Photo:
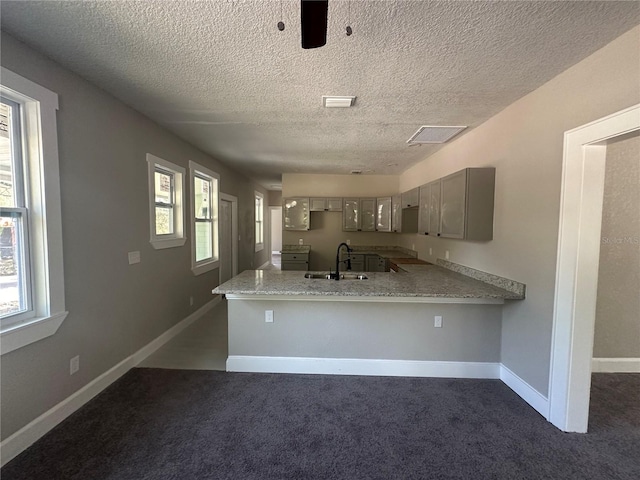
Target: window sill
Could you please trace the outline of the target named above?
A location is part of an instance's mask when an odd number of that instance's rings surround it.
[[[200,275],[215,269],[219,267],[219,262],[220,261],[217,260],[213,261],[209,261],[211,262],[201,264],[196,266],[192,266],[192,271],[195,276]]]
[[[181,237],[183,238],[178,238],[162,240],[149,240],[154,249],[164,249],[169,248],[180,247],[184,245],[186,241],[186,237]]]
[[[46,317],[33,318],[21,323],[10,326],[0,332],[0,351],[2,355],[48,337],[54,335],[69,313],[65,311]]]

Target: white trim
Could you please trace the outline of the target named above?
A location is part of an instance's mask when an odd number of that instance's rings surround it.
[[[592,372],[597,373],[640,373],[640,358],[592,358]]]
[[[173,163],[149,153],[145,156],[148,164],[149,209],[150,242],[154,249],[163,249],[183,246],[186,242],[186,238],[184,224],[185,202],[185,183],[186,169]],[[174,233],[170,235],[155,235],[155,172],[156,166],[160,166],[174,174],[175,201],[174,212]]]
[[[0,73],[1,95],[22,104],[24,115],[23,136],[26,140],[24,152],[29,161],[29,171],[23,172],[29,177],[30,191],[30,249],[32,272],[34,318],[20,325],[9,326],[1,335],[3,348],[8,337],[10,349],[2,350],[2,354],[54,334],[66,316],[63,261],[63,245],[57,122],[58,98],[57,94],[1,66]],[[48,325],[40,325],[38,320],[45,321]]]
[[[220,195],[220,199],[231,203],[232,213],[232,275],[235,276],[238,274],[238,243],[239,239],[238,232],[238,198],[235,196],[221,192]],[[218,282],[220,285],[220,277]]]
[[[262,242],[258,242],[256,237],[255,242],[255,251],[256,253],[264,249],[265,241],[265,207],[264,194],[258,191],[254,191],[254,231],[255,229],[255,225],[258,221],[256,217],[257,210],[255,207],[255,201],[258,197],[261,202],[261,232]]]
[[[0,443],[0,466],[3,466],[25,450],[60,423],[80,408],[110,385],[144,360],[162,346],[177,335],[220,302],[219,295],[139,350],[116,365],[41,415]]]
[[[640,129],[640,104],[565,133],[562,177],[555,295],[554,300],[553,325],[549,390],[549,421],[563,431],[580,432],[587,431],[597,285],[606,148],[598,143]]]
[[[348,375],[423,377],[470,378],[485,378],[496,379],[500,378],[500,364],[489,362],[420,361],[402,360],[368,359],[353,359],[294,357],[240,356],[233,355],[228,357],[226,371],[231,372],[281,373],[317,374]]]
[[[0,350],[3,355],[34,342],[38,341],[55,334],[67,316],[69,312],[62,312],[46,317],[31,318],[23,323],[12,325],[0,333]]]
[[[219,218],[220,178],[219,174],[191,160],[189,162],[189,181],[190,211],[191,251],[191,269],[194,275],[199,275],[215,269],[219,267]],[[212,205],[215,210],[211,215],[212,223],[212,257],[196,262],[196,251],[195,212],[196,210],[194,189],[194,181],[196,173],[208,178],[211,181],[212,187],[215,191],[215,199],[212,199]]]
[[[291,294],[287,295],[269,294],[244,294],[226,293],[225,297],[229,300],[258,301],[297,301],[332,302],[359,302],[408,303],[426,303],[449,304],[504,304],[504,299],[484,298],[459,298],[437,297],[411,297],[389,296],[364,296],[342,295],[337,294],[333,295],[324,291],[321,295],[299,295]],[[365,282],[368,280],[344,280],[344,282]],[[321,282],[330,280],[319,279],[315,281]]]
[[[510,388],[531,406],[546,419],[548,414],[548,398],[544,396],[536,390],[514,373],[507,367],[502,364],[500,366],[500,379]]]

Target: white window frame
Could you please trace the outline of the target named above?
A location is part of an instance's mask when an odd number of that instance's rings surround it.
[[[215,172],[193,161],[189,161],[190,210],[191,238],[191,268],[194,275],[199,275],[219,267],[219,209],[220,187],[220,176]],[[211,215],[212,231],[212,257],[198,261],[196,261],[196,213],[194,182],[197,176],[210,180],[215,194],[211,197],[211,202],[213,210]]]
[[[0,92],[2,96],[20,104],[22,112],[23,155],[25,160],[24,176],[28,179],[29,188],[25,198],[28,206],[29,249],[32,301],[30,313],[6,317],[0,325],[0,354],[5,354],[55,334],[68,314],[65,308],[64,289],[63,253],[58,146],[56,113],[58,109],[58,98],[57,94],[5,68],[0,66]]]
[[[258,191],[254,191],[254,205],[257,200],[260,200],[260,212],[257,206],[254,207],[254,220],[256,237],[255,240],[255,252],[263,251],[264,247],[264,234],[265,230],[264,221],[264,211],[265,207],[264,202],[264,195]],[[260,223],[260,227],[258,230],[258,223]],[[260,233],[260,238],[258,238],[258,233]]]
[[[147,153],[146,157],[148,165],[149,197],[150,231],[150,242],[155,249],[163,249],[183,246],[187,240],[184,231],[184,207],[185,177],[186,171],[184,168],[151,154]],[[155,195],[155,173],[158,168],[173,174],[174,182],[174,190],[173,209],[174,229],[172,234],[156,235],[156,214],[155,210],[156,206]]]

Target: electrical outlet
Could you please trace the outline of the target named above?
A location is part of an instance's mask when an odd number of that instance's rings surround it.
[[[70,364],[70,375],[72,375],[79,371],[80,365],[80,360],[79,355],[72,358],[71,357]]]
[[[434,327],[437,328],[442,328],[442,320],[443,322],[442,316],[435,316],[434,319]]]
[[[303,245],[304,243],[302,238],[301,237],[298,241],[299,245]]]
[[[265,310],[265,322],[268,323],[273,323],[274,321],[274,314],[273,310]]]
[[[193,306],[194,304],[194,300],[193,296],[190,296],[189,302],[190,300],[190,306]]]
[[[347,239],[346,242],[347,245],[350,245],[350,239]]]
[[[412,243],[412,247],[411,250],[415,251],[415,244]]]
[[[445,259],[448,260],[449,260],[450,257],[449,252],[448,250],[445,250]]]
[[[431,246],[429,249],[429,255],[431,256],[433,255],[433,251]]]

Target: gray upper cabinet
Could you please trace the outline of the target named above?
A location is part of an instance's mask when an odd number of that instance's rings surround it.
[[[401,197],[402,201],[402,208],[418,207],[419,203],[419,188],[417,187],[413,189],[406,192],[402,193]]]
[[[342,198],[334,197],[329,198],[319,197],[310,198],[310,211],[342,211]]]
[[[390,232],[392,225],[392,197],[382,197],[377,199],[376,224],[376,231],[385,232]]]
[[[428,229],[426,230],[426,234],[440,236],[440,221],[441,199],[441,184],[440,180],[438,180],[428,184],[429,188],[429,216]]]
[[[446,238],[453,238],[482,241],[492,240],[493,234],[494,195],[495,187],[495,168],[468,168],[445,177],[440,180],[440,222],[439,235]]]
[[[295,198],[286,198],[283,202],[283,226],[284,230],[292,230],[296,231],[303,230],[309,230],[310,226],[310,217],[309,198],[303,198],[297,197]]]
[[[401,195],[400,194],[392,196],[392,217],[391,221],[392,223],[391,227],[392,231],[398,233],[402,232],[402,210]]]
[[[344,198],[342,211],[343,215],[343,231],[375,231],[376,221],[376,198]]]
[[[430,189],[430,184],[425,184],[419,188],[419,202],[418,233],[428,235],[429,233],[429,223]]]

